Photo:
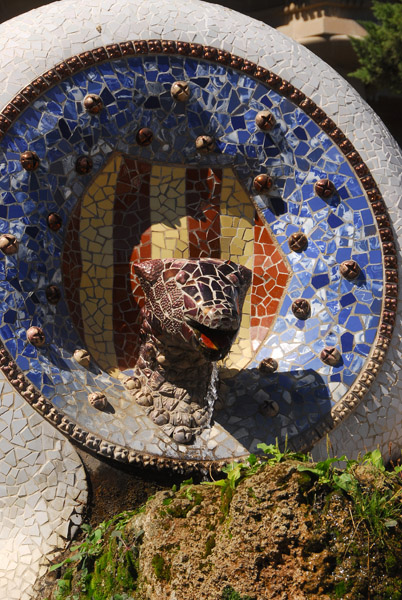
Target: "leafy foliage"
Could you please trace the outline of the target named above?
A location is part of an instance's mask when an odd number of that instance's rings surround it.
[[[272,444],[268,445],[264,443],[257,444],[257,447],[263,451],[266,456],[264,462],[269,465],[272,465],[283,462],[287,460],[294,460],[302,462],[308,461],[309,459],[308,455],[298,452],[293,452],[288,449],[287,442],[287,437],[285,441],[285,446],[283,451],[280,450],[277,438],[275,445]],[[267,458],[267,456],[271,456],[271,458]]]
[[[236,487],[246,478],[257,472],[261,465],[261,463],[258,459],[255,454],[250,454],[246,462],[234,462],[222,468],[222,470],[226,475],[226,477],[221,479],[210,482],[203,482],[204,485],[214,485],[221,488],[221,507],[222,513],[226,516],[228,513],[231,501]]]
[[[392,2],[383,2],[379,0],[373,0],[372,9],[376,22],[362,22],[368,34],[363,38],[352,38],[351,43],[356,52],[360,64],[359,68],[349,75],[360,79],[364,84],[372,86],[376,89],[387,89],[402,95],[402,0],[396,0]]]
[[[337,491],[345,493],[353,500],[354,510],[353,524],[357,528],[363,525],[372,539],[382,545],[387,529],[396,527],[401,524],[402,488],[400,475],[402,467],[398,466],[390,473],[387,474],[380,451],[378,449],[364,455],[361,460],[347,460],[345,456],[332,458],[313,464],[298,466],[298,471],[311,473],[317,477],[319,483],[327,485]],[[346,460],[346,466],[342,471],[334,467],[334,463]],[[363,472],[361,466],[365,467]]]
[[[228,514],[229,509],[233,494],[237,486],[245,479],[256,473],[259,469],[266,465],[274,465],[289,460],[296,460],[300,462],[307,461],[309,457],[305,454],[288,451],[286,439],[284,451],[280,451],[278,440],[276,440],[276,445],[261,443],[256,446],[263,451],[266,456],[258,457],[254,454],[250,454],[245,462],[233,462],[221,469],[226,475],[226,477],[212,482],[205,482],[204,485],[213,485],[221,487],[221,509],[224,515]]]
[[[223,593],[221,597],[221,600],[254,600],[256,599],[248,595],[244,596],[240,596],[240,594],[234,590],[231,586],[226,586],[223,591]]]
[[[138,544],[144,532],[139,531],[134,534],[129,546],[126,541],[125,528],[137,511],[127,511],[117,515],[111,519],[101,523],[95,529],[87,524],[81,526],[86,535],[82,542],[72,548],[73,554],[61,562],[52,566],[50,571],[64,567],[71,564],[74,568],[68,568],[59,580],[55,600],[118,600],[128,598],[125,592],[135,589],[137,577]],[[79,574],[78,581],[74,581],[74,570],[78,570]]]

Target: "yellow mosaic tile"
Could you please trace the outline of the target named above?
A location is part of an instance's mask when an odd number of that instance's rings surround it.
[[[250,199],[230,169],[224,169],[223,174],[221,200],[221,240],[220,238],[222,260],[232,260],[253,270],[254,239],[254,208]],[[226,368],[244,368],[252,358],[253,354],[249,335],[251,314],[251,286],[244,302],[242,320],[239,333],[228,357],[223,361]]]
[[[101,368],[113,375],[118,374],[116,354],[114,350],[113,327],[113,210],[116,184],[121,162],[121,156],[114,155],[92,183],[83,197],[81,207],[80,240],[82,267],[82,273],[80,287],[80,297],[86,347]]]
[[[188,258],[188,235],[185,192],[186,188],[186,168],[153,165],[150,178],[150,199],[152,242],[152,259],[177,258]]]

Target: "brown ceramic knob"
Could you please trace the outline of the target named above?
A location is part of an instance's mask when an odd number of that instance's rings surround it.
[[[190,91],[189,84],[185,81],[177,81],[172,84],[171,90],[171,94],[174,100],[184,102],[188,100],[190,96]]]
[[[87,174],[91,171],[93,166],[93,162],[91,158],[87,156],[81,156],[77,158],[75,169],[78,174]]]
[[[268,374],[274,373],[278,368],[278,363],[275,359],[271,358],[264,358],[259,364],[258,368],[261,373]]]
[[[255,119],[257,127],[264,131],[271,131],[275,124],[275,119],[273,115],[270,111],[266,110],[265,111],[261,111],[256,115],[256,119]]]
[[[315,183],[314,187],[316,195],[323,199],[327,199],[331,197],[335,193],[336,189],[334,184],[328,179],[321,179]]]
[[[103,411],[107,408],[108,402],[106,396],[100,392],[95,392],[90,394],[89,393],[88,400],[90,404],[90,405],[99,410]]]
[[[84,99],[83,103],[86,111],[94,115],[100,113],[103,108],[103,104],[102,100],[99,95],[95,94],[88,94]]]
[[[295,300],[292,304],[292,311],[295,316],[299,319],[301,320],[305,320],[309,317],[311,310],[309,302],[304,299],[300,298]]]
[[[266,417],[274,418],[279,412],[279,406],[277,402],[273,401],[265,401],[259,408],[259,413]]]
[[[340,272],[343,277],[348,280],[353,280],[357,278],[360,274],[361,270],[357,262],[353,260],[347,260],[342,262],[340,266]]]
[[[301,232],[297,232],[290,235],[288,239],[288,244],[290,249],[295,252],[299,253],[303,251],[307,248],[308,244],[308,240],[305,234]]]
[[[47,222],[49,227],[52,231],[57,231],[61,228],[62,224],[62,219],[60,215],[56,213],[50,213],[47,218]]]
[[[77,363],[86,368],[88,368],[90,364],[91,360],[91,356],[87,350],[83,349],[76,349],[74,352],[73,356]]]
[[[19,243],[15,236],[11,234],[4,234],[0,236],[0,249],[4,254],[8,255],[12,255],[18,252]]]
[[[136,138],[137,143],[141,146],[146,146],[150,145],[153,139],[153,133],[151,129],[147,127],[142,127],[138,132]]]
[[[46,297],[49,303],[54,305],[58,303],[61,297],[61,293],[59,289],[56,285],[49,285],[46,289]]]
[[[337,366],[341,361],[341,355],[338,349],[334,347],[325,347],[321,352],[320,357],[323,362],[328,365],[333,366]]]
[[[273,183],[273,179],[269,176],[266,174],[260,174],[254,178],[253,184],[255,189],[257,193],[261,194],[265,194],[269,192],[272,187]]]
[[[206,135],[202,135],[198,137],[197,137],[195,141],[195,145],[198,152],[202,153],[206,153],[211,152],[215,149],[215,143],[214,139],[210,136]]]
[[[39,166],[40,162],[38,155],[34,152],[30,151],[24,151],[20,156],[20,161],[23,168],[27,171],[32,171],[36,170]]]
[[[45,336],[43,331],[42,328],[35,326],[31,326],[27,331],[27,339],[29,343],[36,347],[40,347],[44,346],[45,342]]]

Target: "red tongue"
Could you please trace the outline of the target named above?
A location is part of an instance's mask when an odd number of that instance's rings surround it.
[[[214,350],[218,350],[218,347],[213,343],[211,339],[206,336],[205,334],[201,334],[200,338],[202,342],[206,347]]]

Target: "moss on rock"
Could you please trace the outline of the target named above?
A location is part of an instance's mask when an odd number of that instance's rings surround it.
[[[169,600],[174,597],[183,600],[284,600],[293,596],[299,600],[330,600],[338,598],[346,600],[402,600],[402,530],[399,516],[402,487],[399,473],[389,474],[374,464],[353,466],[342,478],[340,472],[320,477],[320,469],[313,465],[299,471],[301,463],[287,460],[278,464],[264,465],[232,478],[232,483],[206,486],[186,485],[179,490],[158,493],[139,514],[122,517],[102,530],[101,551],[86,559],[81,555],[66,572],[51,600],[121,600]]]

